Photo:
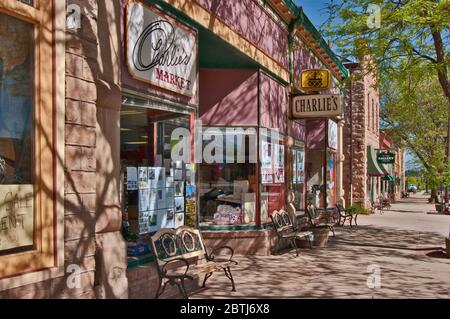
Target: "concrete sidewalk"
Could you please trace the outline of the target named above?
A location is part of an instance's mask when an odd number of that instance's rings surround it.
[[[282,255],[268,256],[245,256],[237,257],[239,264],[234,270],[237,292],[231,292],[230,283],[223,275],[215,274],[208,283],[208,287],[195,293],[191,298],[450,298],[450,260],[445,257],[442,249],[445,245],[444,237],[449,233],[450,216],[430,215],[425,212],[434,210],[434,206],[427,203],[424,195],[418,195],[392,205],[392,209],[381,215],[360,216],[358,221],[359,227],[353,228],[346,226],[337,228],[337,239],[331,238],[327,248],[302,249],[300,256],[296,258],[293,250]],[[376,284],[376,269],[379,269],[380,286]]]

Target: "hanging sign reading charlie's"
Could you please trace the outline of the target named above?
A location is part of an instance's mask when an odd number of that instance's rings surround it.
[[[341,95],[337,94],[332,95],[313,95],[297,96],[293,98],[293,108],[292,112],[294,118],[331,118],[342,115],[343,111],[343,103]]]
[[[188,96],[194,96],[197,88],[197,32],[179,23],[151,7],[138,2],[131,1],[127,8],[127,28],[126,49],[128,69],[134,78],[171,91]]]

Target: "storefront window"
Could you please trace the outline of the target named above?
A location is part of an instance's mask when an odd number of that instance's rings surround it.
[[[265,224],[271,221],[269,218],[273,211],[285,209],[285,153],[284,136],[276,131],[262,128],[260,131],[261,164],[260,162],[261,178],[261,190],[260,194],[261,212],[261,224]]]
[[[178,128],[189,129],[190,125],[189,115],[175,113],[138,107],[123,107],[121,114],[121,160],[124,183],[124,209],[128,227],[126,237],[133,237],[153,233],[162,228],[176,228],[185,224],[185,211],[192,206],[189,201],[195,198],[195,170],[190,163],[172,160],[171,153],[172,148],[177,141],[172,141],[172,132]]]
[[[292,150],[292,157],[293,161],[292,163],[293,167],[292,172],[293,172],[292,185],[294,193],[294,201],[293,203],[297,211],[305,211],[305,188],[305,169],[304,171],[305,152],[304,143],[296,141]]]
[[[5,14],[0,13],[0,79],[0,255],[10,254],[16,252],[33,249],[35,241],[34,182],[34,90],[35,85],[34,76],[35,63],[34,58],[34,26]]]
[[[240,225],[255,225],[257,221],[256,210],[256,193],[258,180],[257,176],[256,155],[257,131],[253,128],[203,128],[203,162],[199,168],[200,226],[229,225],[233,226]]]
[[[55,174],[56,169],[62,169],[62,163],[56,162],[55,158],[60,150],[56,141],[62,136],[58,133],[55,140],[55,107],[53,101],[61,99],[59,95],[54,95],[54,65],[52,57],[54,50],[51,40],[53,30],[52,15],[53,9],[52,1],[40,0],[40,6],[30,6],[16,0],[2,0],[0,4],[0,279],[15,276],[20,273],[30,273],[55,267],[60,260],[55,254],[61,242],[53,236],[62,224],[56,224],[55,216],[60,213],[54,209],[56,205],[54,197],[60,191],[55,189],[55,181],[59,186],[62,182]],[[24,1],[36,5],[36,1]]]

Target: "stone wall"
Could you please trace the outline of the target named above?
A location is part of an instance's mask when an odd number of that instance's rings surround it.
[[[360,203],[367,207],[370,205],[366,202],[367,192],[367,180],[369,177],[367,173],[367,147],[371,144],[375,149],[379,148],[379,95],[376,85],[376,79],[372,74],[368,74],[359,64],[354,63],[346,65],[349,69],[353,80],[350,85],[345,91],[345,118],[346,124],[343,129],[343,139],[344,147],[343,151],[345,158],[343,165],[343,183],[345,195],[345,201],[348,206],[351,203]]]
[[[66,36],[66,104],[65,183],[65,264],[74,264],[82,266],[82,276],[86,278],[79,289],[67,289],[63,281],[52,297],[58,297],[63,296],[72,298],[87,297],[94,297],[95,258],[96,247],[95,243],[96,199],[96,160],[95,156],[96,140],[96,112],[97,90],[95,82],[97,51],[97,7],[95,1],[77,1],[69,0],[66,5],[77,4],[81,9],[81,29],[74,31],[67,31]]]

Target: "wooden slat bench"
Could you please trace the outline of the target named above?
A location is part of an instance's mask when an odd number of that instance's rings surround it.
[[[309,243],[312,249],[312,245],[309,236],[313,233],[310,231],[299,231],[294,225],[290,216],[288,212],[284,211],[274,211],[270,217],[271,217],[273,224],[274,228],[279,239],[278,246],[281,244],[282,240],[288,240],[290,245],[292,245],[296,250],[296,256],[300,255],[299,254],[296,239],[306,238]]]
[[[189,227],[183,226],[176,229],[162,229],[151,237],[152,250],[156,260],[157,267],[159,278],[159,283],[155,298],[157,299],[163,294],[167,284],[176,285],[184,298],[188,299],[188,295],[185,288],[185,279],[193,280],[198,276],[204,275],[203,287],[205,287],[207,279],[211,277],[214,272],[224,272],[225,276],[230,279],[232,286],[232,291],[236,291],[233,277],[231,271],[231,266],[238,264],[233,259],[234,251],[231,247],[225,246],[217,248],[208,253],[205,247],[203,239],[199,230]],[[229,251],[227,255],[215,255],[223,250]]]

